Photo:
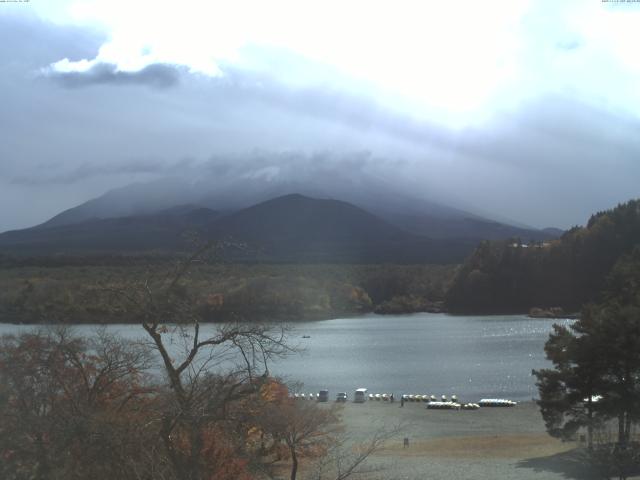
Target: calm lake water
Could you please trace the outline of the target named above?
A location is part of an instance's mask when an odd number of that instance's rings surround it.
[[[456,316],[423,313],[411,315],[389,316],[369,315],[295,324],[289,341],[304,348],[304,353],[276,361],[271,367],[271,373],[292,381],[304,382],[303,392],[314,392],[327,387],[332,398],[338,391],[347,391],[351,398],[355,388],[366,387],[370,393],[393,392],[397,398],[402,393],[445,395],[457,394],[462,401],[471,401],[486,397],[503,397],[518,400],[528,400],[538,396],[530,370],[547,366],[543,348],[554,323],[570,324],[570,320],[529,319],[525,316]],[[141,327],[132,325],[112,325],[107,328],[127,338],[144,338]],[[0,324],[0,334],[25,331],[34,327]],[[95,330],[95,326],[83,325],[75,327],[78,334],[89,335]]]

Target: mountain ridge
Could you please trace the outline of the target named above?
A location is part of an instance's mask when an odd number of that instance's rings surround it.
[[[488,239],[494,240],[515,237],[526,239],[543,240],[559,236],[562,231],[530,229],[490,219],[431,200],[419,199],[398,191],[378,179],[356,182],[337,179],[333,188],[320,188],[317,184],[311,183],[278,181],[272,182],[261,179],[243,178],[222,185],[192,182],[182,179],[166,178],[151,182],[133,184],[109,191],[100,196],[59,213],[50,219],[32,228],[43,228],[73,224],[92,219],[102,219],[153,214],[181,204],[191,204],[226,213],[232,213],[271,199],[296,193],[319,199],[338,199],[355,205],[408,232],[432,238],[453,238],[477,241]]]
[[[250,247],[233,258],[244,261],[370,263],[386,262],[417,263],[431,262],[438,263],[458,262],[469,252],[473,245],[463,241],[439,241],[405,231],[354,205],[339,200],[310,198],[299,194],[291,194],[272,199],[226,215],[197,205],[177,207],[152,214],[103,219],[92,219],[74,224],[33,228],[0,234],[0,247],[3,251],[53,253],[86,252],[187,251],[192,248],[191,239],[229,241],[246,244]]]

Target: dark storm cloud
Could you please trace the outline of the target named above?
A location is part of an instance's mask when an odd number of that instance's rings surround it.
[[[151,64],[138,71],[132,72],[118,70],[117,65],[106,63],[96,63],[85,71],[62,72],[51,68],[46,71],[44,75],[54,80],[66,88],[76,88],[97,85],[112,85],[116,86],[127,85],[143,85],[158,88],[166,88],[178,85],[180,78],[180,71],[176,66],[167,64]]]
[[[228,98],[235,98],[241,101],[254,100],[272,107],[306,117],[312,117],[339,123],[361,131],[370,131],[383,132],[387,135],[399,137],[412,143],[447,146],[456,141],[449,131],[432,123],[416,120],[409,115],[394,111],[380,104],[372,97],[340,91],[326,86],[310,87],[303,88],[290,86],[278,81],[269,75],[239,70],[226,64],[222,69],[224,73],[224,77],[211,81],[216,88],[224,92]]]
[[[341,124],[363,131],[374,130],[415,143],[448,146],[452,141],[451,135],[444,129],[393,111],[378,104],[373,98],[351,94],[324,87],[295,88],[282,83],[268,75],[255,72],[243,71],[229,65],[222,66],[223,76],[208,80],[208,95],[216,104],[227,103],[245,104],[253,102],[306,117],[311,117]],[[115,65],[100,63],[83,72],[61,72],[50,68],[45,75],[68,89],[93,85],[127,85],[136,84],[154,87],[172,87],[180,82],[181,72],[177,66],[162,64],[152,64],[137,72],[126,72],[118,71]]]

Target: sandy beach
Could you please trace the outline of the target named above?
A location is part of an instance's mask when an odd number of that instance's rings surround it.
[[[419,479],[445,480],[460,479],[529,479],[533,480],[580,479],[598,478],[580,458],[578,444],[562,442],[552,438],[545,431],[543,422],[537,407],[534,402],[526,402],[510,408],[484,408],[474,411],[427,410],[425,404],[408,402],[401,408],[399,402],[368,401],[364,404],[346,403],[342,410],[343,423],[347,432],[355,439],[364,440],[371,437],[378,429],[402,424],[402,432],[387,442],[385,448],[376,453],[370,460],[370,464],[384,469],[370,478],[414,480]],[[404,447],[404,437],[409,438],[409,447]]]

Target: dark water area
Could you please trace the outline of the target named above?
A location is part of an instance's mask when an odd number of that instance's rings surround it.
[[[403,393],[445,395],[457,394],[462,401],[473,401],[488,397],[503,397],[521,401],[538,397],[531,370],[547,366],[543,348],[554,323],[569,324],[571,320],[530,319],[525,316],[457,316],[422,313],[410,315],[384,316],[371,314],[357,317],[298,323],[294,324],[290,336],[290,343],[302,347],[304,352],[277,361],[271,365],[270,372],[292,382],[303,382],[302,392],[316,392],[321,389],[328,388],[333,399],[338,391],[346,391],[351,398],[355,389],[359,387],[368,388],[370,393],[394,393],[396,397]],[[127,338],[145,338],[141,327],[134,325],[112,325],[107,328]],[[35,327],[0,324],[0,334],[30,330]],[[79,335],[92,335],[96,326],[79,325],[73,328]],[[181,342],[176,342],[174,348],[179,350]],[[216,327],[207,324],[205,331]]]

